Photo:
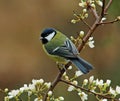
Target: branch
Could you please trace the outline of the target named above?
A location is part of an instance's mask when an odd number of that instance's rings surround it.
[[[110,24],[120,21],[120,20],[116,18],[117,19],[115,19],[112,21],[104,22],[100,22],[99,25],[106,24]]]
[[[92,12],[95,18],[98,19],[99,17],[97,12],[96,9],[95,9],[91,7],[90,8],[90,9]]]
[[[81,19],[82,22],[90,29],[91,29],[91,27],[85,20]]]
[[[99,97],[108,99],[114,101],[120,101],[117,99],[115,99],[111,97],[107,96],[97,93],[90,91],[90,90],[77,85],[75,85],[65,80],[61,79],[60,80],[60,81],[69,85],[71,85],[75,87],[76,88],[78,88],[82,90],[90,93],[96,96],[100,96]]]
[[[104,10],[104,14],[105,13],[109,10],[108,9],[112,3],[113,0],[109,0],[109,1]]]
[[[101,14],[101,18],[103,18],[105,13],[104,10],[105,12],[105,0],[103,0],[103,4]]]
[[[63,73],[64,75],[65,70],[69,69],[67,68],[73,63],[69,62],[65,65],[65,68],[61,69],[61,70],[57,75],[53,82],[52,81],[52,85],[51,86],[45,94],[43,101],[46,101],[48,96],[48,92],[50,91],[54,91],[53,90],[58,83],[62,77]]]
[[[0,88],[0,92],[5,93],[5,91],[1,89]]]

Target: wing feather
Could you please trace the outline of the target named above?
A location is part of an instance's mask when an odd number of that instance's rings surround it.
[[[53,55],[57,55],[68,59],[71,58],[76,58],[76,57],[78,54],[78,52],[74,44],[68,39],[67,39],[62,46],[55,48],[52,52]]]

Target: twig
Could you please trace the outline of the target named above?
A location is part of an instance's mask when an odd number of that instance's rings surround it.
[[[91,27],[85,20],[81,19],[82,22],[90,29],[91,29]]]
[[[120,101],[117,99],[115,99],[111,97],[107,96],[97,93],[90,91],[90,90],[77,85],[75,85],[65,80],[61,79],[60,80],[61,82],[74,86],[76,88],[78,88],[82,90],[90,93],[96,96],[100,96],[98,97],[109,99],[113,101]]]
[[[104,13],[105,7],[105,0],[102,1],[103,3],[101,14],[101,18],[105,17],[104,16],[105,11]]]
[[[99,17],[97,12],[96,9],[95,9],[91,7],[90,6],[90,11],[91,9],[92,13],[97,20]]]
[[[91,28],[91,26],[83,19],[81,17],[78,13],[77,15],[75,11],[73,11],[75,17],[80,21],[81,20],[90,30]]]
[[[0,92],[5,93],[4,90],[0,89]]]
[[[83,39],[82,43],[78,46],[78,51],[80,52],[85,44],[89,38],[93,33],[98,26],[98,24],[100,21],[99,16],[97,20],[96,18],[96,21],[94,23],[91,28]]]
[[[106,6],[104,10],[104,14],[105,13],[109,10],[108,9],[112,3],[113,0],[109,0],[109,1]]]
[[[115,19],[112,21],[105,22],[101,22],[97,25],[107,24],[110,24],[120,21],[119,19]]]
[[[69,62],[65,65],[65,70],[64,68],[62,69],[61,70],[57,75],[53,82],[52,83],[51,87],[49,88],[44,97],[43,101],[46,101],[48,96],[48,92],[53,90],[60,80],[62,76],[66,69],[68,69],[68,67],[73,63]]]

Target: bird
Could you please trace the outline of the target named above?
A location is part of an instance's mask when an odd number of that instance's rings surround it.
[[[79,56],[79,53],[75,45],[74,44],[66,35],[59,31],[53,28],[45,28],[41,33],[40,35],[40,39],[43,46],[43,48],[46,54],[56,61],[57,62],[63,64],[68,63],[66,62],[71,61],[73,65],[75,65],[78,69],[79,70],[84,74],[86,74],[91,70],[93,69],[93,66],[89,63],[83,59]]]

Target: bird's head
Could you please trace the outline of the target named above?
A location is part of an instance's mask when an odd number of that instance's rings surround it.
[[[56,33],[55,29],[51,28],[47,28],[44,30],[43,31],[41,34],[40,39],[41,40],[43,44],[45,44],[53,39],[56,34]]]

